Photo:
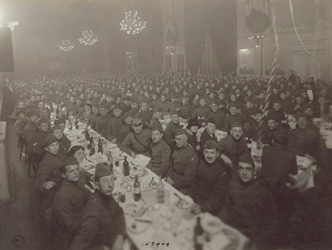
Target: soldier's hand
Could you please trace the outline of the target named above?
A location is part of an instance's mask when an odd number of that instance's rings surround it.
[[[43,183],[43,188],[47,190],[48,190],[54,187],[55,186],[55,182],[51,181],[48,181]]]
[[[133,152],[132,151],[131,155],[134,159],[136,156],[137,155]]]
[[[227,166],[232,167],[233,165],[233,164],[230,158],[223,154],[221,154],[220,157],[225,163]]]
[[[167,177],[166,180],[169,184],[173,186],[174,184],[174,182],[171,177]]]
[[[123,250],[124,241],[124,237],[121,235],[117,235],[112,247],[112,250]]]

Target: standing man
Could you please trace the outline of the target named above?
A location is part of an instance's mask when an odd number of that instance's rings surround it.
[[[161,126],[161,125],[156,124],[151,128],[152,136],[152,142],[150,152],[151,150],[151,160],[147,166],[150,169],[156,174],[159,176],[160,174],[163,178],[165,176],[168,170],[170,161],[171,150],[167,144],[163,139],[163,130]]]
[[[124,237],[126,233],[126,228],[123,210],[116,202],[113,197],[112,194],[114,186],[114,180],[115,178],[111,169],[103,163],[96,164],[95,178],[96,192],[92,194],[82,213],[82,217],[80,227],[78,232],[75,236],[72,244],[69,250],[100,249],[123,250]]]
[[[184,194],[187,194],[189,188],[193,180],[196,173],[198,158],[196,154],[191,146],[188,142],[188,136],[186,130],[180,128],[175,135],[175,141],[176,145],[171,156],[171,162],[170,167],[167,174],[167,182],[173,186]]]
[[[28,120],[28,122],[24,128],[23,131],[24,136],[27,142],[27,144],[31,143],[35,133],[39,130],[38,129],[39,113],[34,109],[30,109],[32,110],[28,110],[27,114]]]
[[[199,161],[197,168],[197,172],[188,193],[193,199],[200,207],[203,212],[208,212],[214,214],[216,214],[224,203],[225,196],[230,177],[226,171],[226,166],[224,162],[219,160],[218,145],[216,141],[212,140],[207,140],[203,147],[204,158]]]

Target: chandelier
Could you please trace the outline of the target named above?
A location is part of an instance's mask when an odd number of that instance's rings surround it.
[[[133,35],[138,34],[143,31],[146,27],[146,21],[141,21],[137,11],[133,12],[131,11],[127,11],[129,12],[125,12],[125,19],[122,20],[120,24],[121,28],[119,29],[124,31],[128,34],[132,34]]]
[[[4,20],[0,20],[0,28],[8,26],[7,27],[9,28],[13,31],[15,27],[19,25],[19,22],[17,21],[6,21],[6,19],[2,19]]]
[[[59,46],[60,50],[67,52],[68,52],[75,48],[74,44],[72,44],[70,40],[63,40]]]
[[[95,36],[94,35],[92,31],[90,31],[86,30],[82,32],[82,36],[84,37],[78,39],[81,44],[87,45],[91,45],[95,44],[98,40],[99,39]]]

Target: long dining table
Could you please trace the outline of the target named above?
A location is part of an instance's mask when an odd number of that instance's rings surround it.
[[[157,200],[157,188],[160,187],[160,180],[158,176],[146,167],[151,158],[142,155],[138,155],[134,158],[119,149],[119,147],[102,137],[96,132],[83,123],[78,122],[78,130],[67,122],[67,124],[64,132],[73,145],[82,145],[85,149],[85,158],[80,166],[83,170],[94,175],[95,167],[96,163],[110,163],[110,159],[112,160],[114,173],[116,177],[115,185],[113,195],[115,199],[124,210],[127,232],[131,242],[139,249],[144,249],[148,250],[153,249],[194,250],[194,228],[196,224],[196,216],[201,217],[201,223],[204,230],[204,237],[203,250],[236,250],[245,249],[250,240],[236,229],[226,224],[217,217],[207,213],[194,214],[191,208],[193,201],[191,197],[183,194],[165,181],[161,180],[164,193],[164,201]],[[134,200],[133,187],[134,179],[135,175],[138,175],[141,187],[141,198],[138,202]],[[90,149],[87,148],[88,142],[85,136],[86,129],[96,145],[96,154],[89,156]],[[123,164],[125,155],[129,163],[130,171],[129,176],[123,176]],[[103,152],[98,152],[97,144],[101,139]],[[90,188],[93,193],[93,181],[90,181]]]

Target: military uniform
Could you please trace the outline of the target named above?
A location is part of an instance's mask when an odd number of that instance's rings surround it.
[[[224,203],[225,196],[230,177],[226,172],[226,168],[222,162],[216,161],[211,164],[207,163],[204,159],[201,159],[198,164],[197,168],[197,172],[189,190],[188,194],[192,197],[195,202],[199,204],[203,212],[208,212],[214,214],[216,214]]]
[[[33,138],[35,134],[38,130],[37,123],[32,123],[34,122],[29,121],[26,125],[23,130],[23,133],[28,144],[31,143]]]
[[[98,117],[96,127],[96,132],[97,132],[101,135],[105,137],[106,137],[107,133],[108,125],[109,125],[110,117],[109,115],[102,115]]]
[[[66,179],[64,179],[58,191],[55,196],[53,204],[53,215],[55,226],[56,231],[55,233],[60,241],[66,246],[70,245],[75,233],[78,231],[80,225],[81,213],[84,207],[87,202],[90,195],[88,190],[86,190],[83,186],[79,185],[81,182],[71,182]]]
[[[120,137],[116,138],[116,142],[118,145],[122,145],[121,144],[126,137],[132,130],[131,126],[127,124],[123,124],[121,127],[119,136]]]
[[[171,177],[174,182],[174,187],[183,193],[186,194],[193,180],[196,173],[198,158],[196,154],[190,145],[188,144],[180,148],[175,147],[173,152],[171,156],[171,165],[168,172],[167,176]]]
[[[175,146],[175,144],[174,139],[176,131],[181,128],[181,126],[178,122],[178,124],[175,124],[171,121],[167,126],[164,132],[164,139],[165,141],[169,146],[172,150]]]
[[[23,134],[23,131],[28,122],[28,120],[26,118],[22,119],[18,118],[15,122],[14,125],[17,135],[19,136]]]
[[[107,136],[112,136],[117,139],[115,140],[117,141],[119,140],[121,129],[123,123],[122,122],[122,118],[121,116],[119,117],[112,117],[110,121],[109,122],[107,130]]]
[[[149,168],[155,173],[158,175],[165,176],[167,172],[169,167],[171,150],[167,144],[162,138],[160,141],[156,143],[152,143],[151,148],[151,160],[147,166]]]
[[[82,213],[82,217],[80,227],[78,233],[76,234],[72,244],[69,250],[74,250],[93,249],[99,246],[104,245],[112,249],[112,246],[117,235],[126,235],[125,221],[123,211],[121,207],[117,204],[113,197],[107,197],[100,193],[100,191],[97,191],[93,194],[92,194]]]
[[[218,149],[221,154],[224,154],[231,159],[232,163],[235,165],[237,165],[239,157],[243,154],[249,153],[249,149],[248,149],[246,141],[243,137],[238,140],[236,140],[231,136],[233,135],[227,135],[227,136],[221,139],[218,143]]]
[[[204,150],[204,146],[205,142],[209,141],[210,140],[218,141],[217,140],[217,139],[215,135],[213,133],[212,135],[208,133],[206,129],[205,129],[201,135],[200,140],[200,147],[202,151]]]
[[[68,153],[66,152],[70,149],[71,145],[71,142],[64,133],[62,137],[62,138],[58,140],[59,142],[59,152],[63,154],[64,155]]]
[[[42,160],[46,152],[42,146],[43,146],[46,137],[49,133],[48,131],[46,132],[42,131],[38,129],[38,130],[34,135],[31,141],[27,146],[26,151],[26,153],[30,154],[34,156],[38,163]]]
[[[130,155],[133,151],[136,154],[144,154],[149,155],[149,150],[151,142],[151,131],[147,129],[142,129],[142,130],[138,135],[134,132],[130,132],[121,144],[120,149]]]
[[[52,206],[54,197],[56,192],[61,184],[62,178],[59,170],[65,160],[65,156],[60,153],[53,155],[47,152],[46,154],[41,162],[39,167],[37,173],[35,184],[35,190],[40,196],[41,202],[39,211],[42,213],[44,212]],[[43,189],[43,183],[48,182],[46,181],[51,181],[55,182],[55,186],[48,190]]]

